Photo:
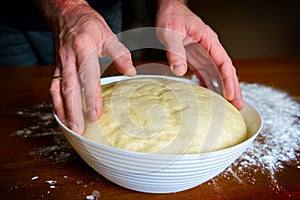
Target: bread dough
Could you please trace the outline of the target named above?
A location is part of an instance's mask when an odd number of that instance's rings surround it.
[[[130,151],[141,152],[165,154],[193,154],[213,151],[226,148],[237,144],[247,139],[247,131],[245,122],[240,112],[220,95],[203,87],[184,82],[155,77],[143,77],[122,80],[102,86],[103,112],[101,118],[95,122],[86,122],[86,130],[83,136],[89,139],[103,144]]]

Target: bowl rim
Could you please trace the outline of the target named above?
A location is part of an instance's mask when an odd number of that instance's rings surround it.
[[[205,152],[200,153],[188,154],[159,154],[155,153],[139,152],[132,151],[114,147],[103,144],[100,143],[89,139],[80,134],[76,133],[70,129],[64,124],[61,121],[56,114],[54,110],[52,111],[54,117],[58,124],[62,127],[69,133],[73,136],[77,137],[76,138],[88,143],[92,143],[92,144],[102,148],[106,148],[111,151],[118,152],[127,153],[138,156],[152,155],[158,158],[160,157],[164,158],[169,157],[167,158],[172,158],[182,156],[186,158],[204,156],[211,153],[216,154],[220,153],[221,154],[227,151],[231,151],[234,149],[239,148],[249,142],[250,142],[255,139],[262,129],[263,128],[264,120],[260,111],[257,107],[255,107],[251,101],[246,98],[244,98],[244,107],[242,110],[247,106],[249,106],[257,112],[260,122],[259,127],[255,133],[242,142],[238,144],[222,149]],[[188,79],[182,79],[178,77],[174,77],[157,75],[137,75],[133,77],[125,77],[125,79],[129,79],[145,77],[153,77],[170,78],[176,80],[188,80],[187,82],[192,81],[189,83],[196,83],[196,81]],[[101,80],[105,79],[109,80],[110,78],[113,79],[123,77],[125,76],[109,76],[111,77],[106,77],[99,79]],[[117,82],[115,81],[110,81],[109,83],[113,82]]]

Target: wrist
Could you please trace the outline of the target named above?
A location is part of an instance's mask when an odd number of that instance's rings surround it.
[[[187,0],[159,0],[155,1],[157,2],[158,9],[160,6],[168,6],[174,3],[181,3],[185,5],[186,5]]]
[[[36,6],[44,17],[48,24],[53,31],[58,26],[59,26],[61,20],[63,20],[64,16],[71,14],[71,15],[77,13],[75,12],[81,10],[82,6],[86,6],[89,4],[84,0],[38,0],[34,0],[34,2]]]
[[[167,9],[169,11],[173,10],[177,10],[175,9],[179,6],[180,7],[186,7],[186,3],[184,3],[188,0],[157,0],[157,10],[159,14],[162,10],[164,13]]]

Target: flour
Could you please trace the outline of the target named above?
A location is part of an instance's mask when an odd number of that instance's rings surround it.
[[[300,170],[300,104],[286,93],[282,91],[270,87],[257,84],[253,84],[241,83],[241,88],[243,92],[243,96],[259,109],[262,114],[264,121],[263,129],[254,142],[247,150],[244,154],[222,173],[218,176],[210,180],[208,184],[213,185],[217,193],[222,192],[222,188],[218,184],[218,180],[223,179],[233,179],[242,184],[256,184],[256,173],[262,174],[268,177],[270,187],[278,192],[285,189],[280,184],[276,177],[276,173],[281,171],[287,166],[296,166]],[[49,137],[49,145],[36,148],[28,154],[38,159],[48,158],[56,163],[63,163],[78,157],[77,155],[62,134],[52,116],[52,106],[48,103],[41,103],[30,108],[22,109],[15,113],[29,120],[27,127],[12,134],[14,136],[29,138],[36,138]],[[97,191],[90,195],[86,196],[87,199],[97,199],[99,195]],[[48,183],[50,186],[55,187],[55,184]],[[37,178],[33,177],[33,181]]]
[[[32,180],[36,180],[40,178],[37,176],[35,176],[30,179]]]
[[[55,163],[63,163],[73,159],[76,159],[78,156],[65,138],[60,130],[53,117],[52,110],[52,104],[43,102],[34,106],[17,111],[16,114],[26,118],[27,123],[28,123],[26,128],[19,130],[12,134],[12,136],[19,136],[25,138],[37,138],[41,139],[45,138],[49,138],[49,145],[45,146],[38,147],[32,150],[29,154],[37,159],[42,158],[47,158],[51,160]]]
[[[92,194],[91,195],[87,195],[86,198],[88,200],[99,200],[100,198],[100,192],[96,190],[93,190]]]
[[[52,189],[56,188],[57,181],[53,180],[46,180],[45,183],[46,181],[49,185],[49,188]]]
[[[252,184],[256,184],[255,173],[261,173],[267,176],[270,181],[270,187],[278,192],[285,189],[280,184],[276,177],[276,173],[282,171],[287,166],[296,165],[299,170],[300,164],[299,158],[300,156],[300,104],[286,93],[282,91],[270,87],[257,84],[252,84],[240,83],[244,98],[252,102],[260,111],[264,120],[263,129],[254,142],[242,156],[238,159],[219,176],[214,179],[216,180],[223,178],[229,179],[232,178],[238,181],[239,183]]]

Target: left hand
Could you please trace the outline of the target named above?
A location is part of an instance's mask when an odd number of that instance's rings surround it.
[[[217,34],[186,6],[182,0],[161,0],[159,2],[156,20],[156,26],[165,30],[163,31],[158,31],[157,34],[159,39],[166,47],[169,64],[174,74],[180,76],[185,74],[187,70],[187,66],[185,46],[191,42],[191,38],[195,42],[199,43],[210,55],[217,66],[224,84],[225,90],[225,98],[233,104],[236,108],[241,109],[243,106],[242,94],[240,89],[235,67],[234,67],[230,58],[218,39]],[[175,31],[182,34],[174,34]]]

